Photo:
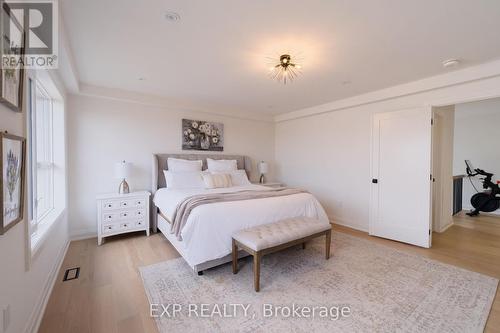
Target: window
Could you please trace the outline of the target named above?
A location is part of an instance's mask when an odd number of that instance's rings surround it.
[[[33,161],[37,161],[34,165],[34,171],[36,182],[36,191],[33,204],[36,212],[36,219],[41,222],[54,208],[54,172],[53,149],[53,132],[52,101],[41,84],[35,81],[35,98],[33,112],[33,127],[34,131],[33,136],[35,140],[33,144],[34,151],[33,154]]]
[[[28,146],[29,180],[28,191],[30,200],[29,205],[30,235],[32,254],[39,248],[42,242],[47,236],[51,227],[59,218],[65,209],[66,199],[64,113],[64,103],[51,80],[47,77],[38,72],[29,75],[28,86]]]

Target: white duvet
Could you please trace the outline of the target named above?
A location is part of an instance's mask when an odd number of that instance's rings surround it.
[[[232,249],[232,236],[236,231],[254,226],[275,222],[282,219],[300,216],[312,217],[320,220],[328,225],[329,221],[323,208],[313,195],[306,193],[301,193],[288,196],[206,204],[195,208],[191,213],[186,224],[181,232],[182,240],[183,254],[188,264],[195,265],[223,257],[231,253]],[[181,201],[190,196],[198,194],[215,193],[226,193],[247,190],[268,190],[269,188],[258,185],[248,185],[244,186],[219,189],[169,189],[163,188],[157,191],[154,197],[154,203],[159,208],[163,215],[171,221],[176,207]]]

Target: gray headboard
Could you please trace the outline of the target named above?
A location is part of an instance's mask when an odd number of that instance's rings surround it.
[[[236,160],[238,169],[245,169],[249,177],[252,169],[252,164],[251,159],[245,156],[239,155],[202,154],[153,154],[152,159],[152,194],[154,195],[159,188],[166,187],[166,181],[164,175],[163,170],[168,170],[167,160],[169,157],[190,160],[203,160],[203,170],[207,169],[207,158],[218,160],[222,159],[229,160]],[[151,201],[151,227],[153,232],[157,232],[157,208]]]
[[[238,169],[246,170],[247,174],[250,174],[252,167],[250,158],[240,155],[231,155],[209,154],[153,154],[152,168],[152,193],[154,194],[158,189],[166,186],[166,182],[163,171],[164,170],[168,170],[167,158],[176,158],[190,160],[203,160],[203,170],[207,169],[207,158],[218,160],[224,159],[227,160],[236,160]]]

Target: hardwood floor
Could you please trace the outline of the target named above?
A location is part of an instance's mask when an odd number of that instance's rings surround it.
[[[464,211],[454,216],[453,221],[455,225],[462,227],[479,231],[485,233],[500,236],[500,216],[490,215],[486,215],[483,213],[477,217],[471,217],[466,215]]]
[[[137,267],[171,259],[180,256],[160,232],[146,238],[142,232],[107,239],[103,246],[98,247],[96,238],[72,242],[67,253],[44,315],[39,332],[47,333],[70,332],[104,332],[108,333],[119,332],[157,332],[155,323],[149,316],[149,306]],[[433,233],[433,248],[424,249],[396,242],[369,236],[365,233],[341,226],[334,226],[334,232],[342,232],[406,251],[417,253],[436,260],[495,277],[500,279],[500,223],[496,224],[488,218],[482,217],[471,222],[467,217],[459,216],[456,220],[457,224],[441,234]],[[500,296],[498,290],[485,332],[500,332]],[[81,266],[79,279],[62,282],[65,269]]]
[[[137,267],[151,264],[171,259],[180,256],[160,232],[147,238],[142,231],[138,233],[108,238],[102,246],[97,246],[97,238],[72,242],[69,248],[44,315],[39,332],[55,333],[60,332],[104,332],[108,333],[119,332],[157,332],[156,326],[153,319],[149,317],[149,305]],[[65,269],[81,266],[79,279],[62,282]]]

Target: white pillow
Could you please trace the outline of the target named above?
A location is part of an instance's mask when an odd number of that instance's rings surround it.
[[[215,160],[208,158],[207,157],[207,162],[208,170],[211,172],[225,172],[230,173],[237,170],[237,161],[235,160]]]
[[[230,173],[232,185],[235,186],[241,186],[250,185],[251,183],[248,178],[247,174],[245,170],[235,170],[237,171],[233,171]]]
[[[168,190],[169,189],[193,189],[198,188],[202,189],[205,188],[205,184],[203,180],[202,173],[201,171],[187,172],[173,172],[169,170],[164,170],[165,177]]]
[[[184,172],[201,171],[202,169],[202,160],[188,160],[172,158],[168,158],[167,161],[168,170],[174,172]]]
[[[232,187],[231,176],[227,174],[222,173],[218,174],[205,173],[202,175],[205,186],[205,188],[210,189],[219,188],[223,188]]]

